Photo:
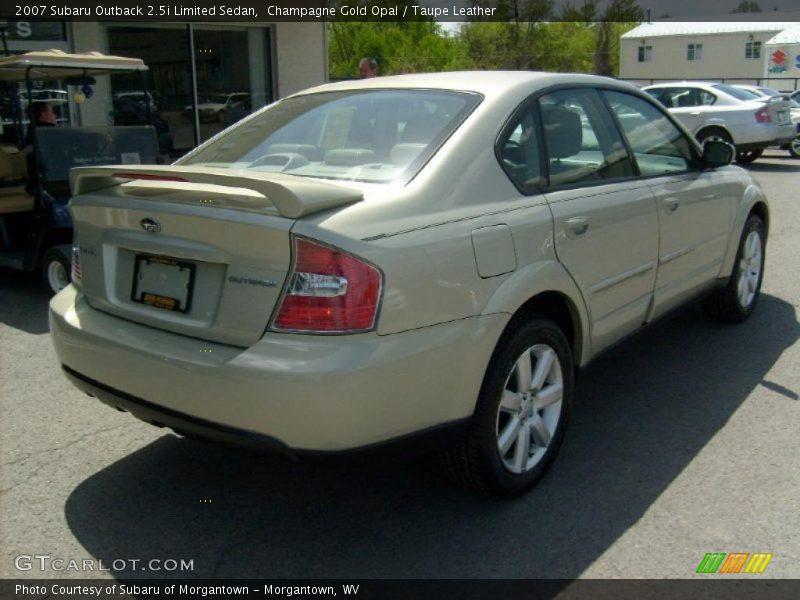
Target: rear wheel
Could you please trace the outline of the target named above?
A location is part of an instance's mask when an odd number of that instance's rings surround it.
[[[791,156],[795,158],[800,158],[800,135],[797,135],[788,146],[788,150]]]
[[[51,294],[55,294],[68,285],[71,281],[71,268],[70,257],[67,250],[68,246],[55,246],[48,249],[43,258],[41,270],[43,283],[45,287]]]
[[[528,490],[546,472],[560,449],[571,410],[574,384],[572,355],[566,338],[555,323],[546,318],[536,318],[520,324],[500,342],[486,373],[468,435],[462,443],[444,454],[444,466],[454,477],[481,491],[501,496],[513,496]]]
[[[738,151],[735,158],[736,162],[742,164],[752,163],[760,157],[761,157],[763,153],[763,149],[759,149],[755,150]]]
[[[733,270],[725,286],[706,299],[704,306],[707,312],[718,320],[726,322],[736,322],[743,321],[751,315],[759,298],[763,275],[766,236],[764,223],[757,215],[751,215],[746,223],[740,240]]]

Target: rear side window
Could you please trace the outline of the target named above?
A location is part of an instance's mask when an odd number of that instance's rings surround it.
[[[620,134],[596,90],[583,89],[558,91],[539,98],[539,106],[546,152],[546,161],[550,186],[584,184],[630,177],[634,177],[634,169]]]
[[[710,92],[699,88],[683,87],[678,87],[674,88],[664,88],[656,90],[648,90],[647,93],[656,98],[667,108],[675,108],[713,105],[717,99],[715,95]]]
[[[545,186],[546,181],[541,168],[541,157],[539,129],[537,116],[532,103],[512,122],[500,139],[497,152],[502,166],[509,177],[523,193],[530,194]]]
[[[692,168],[694,161],[690,140],[659,110],[643,99],[626,93],[611,91],[603,91],[622,128],[636,160],[641,175],[648,176],[686,171]]]
[[[722,84],[714,84],[714,88],[723,92],[736,99],[744,101],[757,100],[760,96],[756,93],[749,90],[734,87],[730,85]]]

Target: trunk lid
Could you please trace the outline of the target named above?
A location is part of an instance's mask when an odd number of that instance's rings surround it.
[[[788,96],[775,96],[763,99],[766,105],[768,113],[772,120],[772,122],[778,125],[785,125],[791,123],[791,119],[790,102]]]
[[[174,167],[121,167],[73,169],[71,179],[75,195],[70,203],[80,255],[83,291],[88,303],[95,308],[149,326],[210,341],[248,347],[262,337],[278,301],[292,262],[290,232],[296,218],[360,200],[362,193],[339,185],[287,176],[230,172],[226,169],[197,169]]]

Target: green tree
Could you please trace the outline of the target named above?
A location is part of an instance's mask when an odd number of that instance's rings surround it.
[[[593,72],[609,75],[617,74],[619,63],[619,36],[642,20],[643,13],[634,0],[611,0],[601,5],[599,0],[584,0],[580,6],[566,5],[557,16],[553,15],[553,0],[477,0],[477,4],[496,7],[505,20],[497,21],[474,20],[464,25],[456,35],[445,35],[440,25],[426,18],[413,22],[390,22],[379,20],[364,22],[335,21],[331,24],[329,39],[330,73],[332,78],[357,77],[357,62],[363,56],[372,56],[378,60],[381,74],[469,69],[493,70],[498,69],[544,70],[562,72]]]
[[[597,26],[594,61],[594,73],[602,75],[611,76],[618,73],[619,50],[619,39],[622,34],[644,18],[644,13],[635,0],[610,0]]]
[[[430,20],[411,22],[374,21],[368,22],[332,22],[329,27],[329,74],[333,79],[358,77],[357,65],[360,58],[366,56],[375,57],[379,64],[379,73],[383,75],[418,72],[444,71],[471,68],[473,64],[469,59],[464,42],[457,38],[444,35],[441,26]]]
[[[761,8],[757,1],[751,0],[742,0],[730,13],[751,13],[762,12]]]

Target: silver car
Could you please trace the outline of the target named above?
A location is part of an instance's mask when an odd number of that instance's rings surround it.
[[[795,136],[790,143],[781,144],[780,148],[787,150],[793,158],[800,158],[800,104],[788,94],[784,94],[771,88],[761,86],[745,85],[735,85],[734,87],[752,92],[762,98],[768,99],[783,96],[789,99],[789,107],[791,120],[796,128]]]
[[[526,490],[547,470],[561,446],[572,407],[576,371],[606,349],[679,306],[702,296],[708,313],[724,321],[742,321],[754,311],[761,286],[768,226],[768,203],[756,182],[745,171],[729,165],[734,149],[716,140],[701,147],[655,100],[628,84],[596,76],[518,72],[478,72],[408,75],[326,85],[296,94],[253,114],[171,166],[86,167],[73,170],[71,209],[76,229],[73,283],[50,302],[51,335],[63,370],[78,388],[143,420],[188,435],[266,447],[299,457],[400,444],[442,449],[448,469],[461,480],[490,493],[509,496]]]
[[[764,149],[770,146],[781,146],[791,143],[796,133],[794,125],[791,120],[789,101],[781,97],[765,99],[754,92],[723,83],[678,82],[652,85],[644,88],[646,92],[661,102],[701,143],[713,137],[735,145],[737,162],[748,163],[760,157]]]

